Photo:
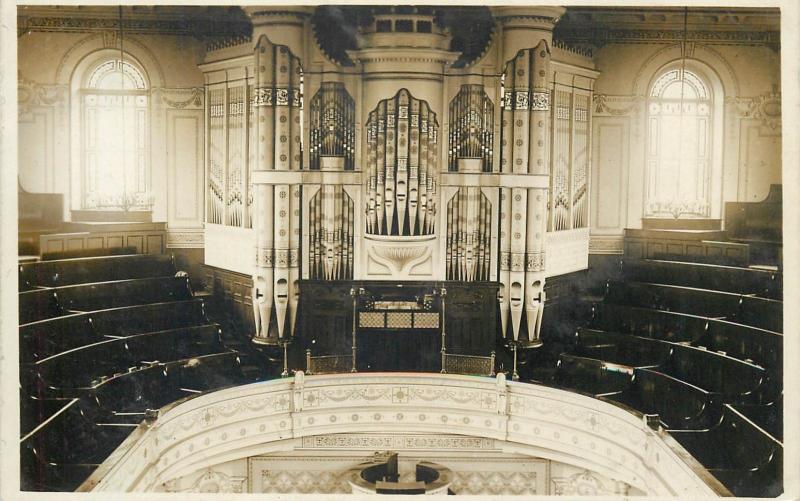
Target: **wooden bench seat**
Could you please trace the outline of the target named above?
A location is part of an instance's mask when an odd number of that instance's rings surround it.
[[[71,259],[106,256],[131,255],[138,254],[135,246],[126,246],[124,247],[90,248],[48,252],[42,253],[41,260],[46,261],[66,259]]]
[[[746,267],[750,264],[749,247],[745,244],[734,242],[718,241],[703,241],[698,242],[697,246],[701,248],[706,252],[714,252],[705,254],[684,254],[661,252],[654,252],[651,257],[657,260],[664,260],[708,264],[724,266]]]
[[[637,282],[629,283],[610,281],[607,285],[604,301],[610,303],[657,309],[730,320],[745,324],[776,331],[782,333],[783,302],[779,301],[733,293],[679,286]]]
[[[95,422],[87,415],[79,399],[72,399],[38,427],[20,440],[21,482],[21,490],[46,491],[74,491],[116,447],[120,445],[133,429],[133,426],[118,426]]]
[[[725,321],[711,320],[705,334],[696,341],[693,345],[705,347],[710,350],[721,352],[739,359],[752,362],[765,368],[774,380],[782,381],[783,349],[783,334]]]
[[[584,328],[580,328],[576,334],[577,343],[575,354],[581,356],[633,367],[652,367],[662,365],[669,360],[673,345],[662,341],[611,332],[602,331]]]
[[[737,323],[755,327],[780,333],[784,333],[783,324],[783,302],[778,300],[762,298],[744,295],[741,298],[741,303],[739,308],[733,316],[731,320]]]
[[[106,416],[122,413],[143,413],[147,409],[157,409],[182,398],[204,392],[250,382],[242,373],[237,351],[228,351],[222,353],[207,355],[171,362],[154,364],[143,367],[131,368],[127,371],[101,381],[89,388],[93,400],[97,402],[101,413]]]
[[[31,396],[20,391],[20,435],[24,436],[28,434],[60,410],[67,404],[73,400],[72,398],[44,398],[36,396]]]
[[[607,303],[599,303],[594,306],[593,317],[590,323],[591,327],[599,330],[617,332],[667,341],[676,342],[693,342],[704,335],[709,321],[706,317],[664,311],[647,308]]]
[[[129,279],[174,276],[176,271],[172,255],[147,255],[135,254],[131,255],[108,256],[44,261],[19,265],[19,282],[21,290],[29,290],[36,287],[60,287],[60,286]]]
[[[643,259],[645,260],[627,260],[623,262],[623,279],[627,282],[641,282],[683,286],[744,294],[754,294],[758,296],[773,299],[782,299],[782,273],[775,271],[685,262]]]
[[[732,404],[732,407],[760,428],[778,440],[783,442],[783,401],[782,396],[773,402],[765,405],[743,404]]]
[[[621,366],[600,360],[563,353],[560,355],[552,382],[558,386],[594,396],[611,394],[620,392],[626,389],[630,384],[633,368]]]
[[[55,288],[60,303],[65,310],[90,311],[126,306],[191,299],[192,295],[188,277],[163,277],[157,278],[135,279]]]
[[[70,395],[72,389],[91,386],[93,381],[102,376],[110,376],[131,367],[154,361],[166,362],[221,352],[226,350],[220,339],[220,329],[217,324],[184,328],[141,334],[123,338],[109,339],[63,352],[36,362],[31,368],[32,384],[42,384],[48,391]]]
[[[767,383],[766,373],[763,368],[722,354],[689,346],[675,345],[672,354],[668,363],[661,366],[657,370],[680,380],[699,387],[707,391],[718,394],[724,403],[768,403],[773,396]]]
[[[718,403],[713,400],[713,395],[705,390],[670,376],[650,369],[635,368],[631,385],[620,393],[607,397],[613,400],[624,404],[645,414],[658,414],[663,426],[669,429],[695,429],[707,427],[718,416],[720,411]]]
[[[189,300],[129,306],[63,316],[26,324],[19,328],[20,360],[24,363],[31,363],[57,354],[61,352],[114,337],[121,337],[145,333],[208,324],[204,311],[203,299],[194,298]]]
[[[87,312],[127,306],[173,301],[188,300],[193,296],[187,277],[160,277],[156,278],[135,279],[66,286],[19,293],[20,303],[20,316],[21,324],[52,318],[76,312]]]
[[[23,324],[60,316],[66,314],[60,304],[56,295],[52,289],[46,290],[35,290],[18,293],[19,324]]]
[[[767,369],[773,379],[779,382],[782,369],[783,336],[777,333],[728,321],[712,319],[699,316],[623,305],[600,303],[594,306],[594,317],[591,323],[592,328],[679,343],[689,343],[694,346],[704,347],[711,351],[723,352],[732,357],[746,361],[750,361]]]
[[[730,405],[724,405],[722,416],[718,423],[707,429],[692,431],[671,430],[671,435],[730,490],[735,496],[748,497],[774,497],[782,493],[782,465],[783,447],[781,443],[758,427]]]

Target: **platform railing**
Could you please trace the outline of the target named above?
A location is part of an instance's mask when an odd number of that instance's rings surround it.
[[[351,372],[353,365],[353,359],[352,355],[332,355],[312,356],[310,349],[306,351],[306,374],[331,374]]]
[[[468,375],[495,376],[495,352],[493,351],[489,357],[446,353],[444,362],[444,373]]]

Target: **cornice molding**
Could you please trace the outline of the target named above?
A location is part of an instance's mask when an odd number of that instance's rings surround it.
[[[589,254],[614,255],[622,255],[624,250],[624,235],[591,235],[589,242]]]
[[[707,30],[689,30],[686,34],[680,29],[627,29],[581,26],[575,26],[564,29],[557,29],[555,36],[563,43],[575,45],[588,44],[599,48],[610,43],[646,44],[661,43],[673,43],[685,41],[696,43],[728,45],[763,45],[778,51],[780,47],[780,31],[761,31]]]
[[[168,229],[166,247],[169,248],[204,248],[204,230],[201,228],[188,228],[186,229]]]
[[[126,10],[123,14],[121,28],[127,34],[190,36],[198,38],[230,37],[248,35],[252,29],[249,21],[245,19],[232,19],[198,9],[172,7],[171,10],[165,6],[159,11],[146,12]],[[101,9],[63,8],[30,6],[20,10],[17,18],[18,36],[36,32],[82,33],[120,31],[120,23],[116,8]]]

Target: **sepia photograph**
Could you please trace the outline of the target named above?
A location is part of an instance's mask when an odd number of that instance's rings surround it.
[[[260,499],[340,498],[368,495],[465,495],[509,499],[566,496],[798,499],[798,450],[797,319],[797,296],[798,210],[798,6],[789,1],[669,4],[591,2],[578,3],[302,4],[24,3],[3,5],[0,43],[2,206],[2,498],[45,499],[77,491],[93,499],[113,499],[123,494],[260,494]]]

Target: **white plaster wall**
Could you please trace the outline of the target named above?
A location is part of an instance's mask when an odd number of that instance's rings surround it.
[[[123,49],[142,63],[149,79],[151,91],[150,138],[150,185],[154,196],[153,221],[167,221],[168,228],[177,234],[171,239],[178,246],[198,246],[197,231],[203,225],[204,175],[204,123],[203,76],[197,66],[205,51],[200,41],[190,37],[155,35],[130,35],[124,38]],[[32,192],[61,193],[65,195],[65,219],[70,220],[70,209],[79,209],[81,202],[80,111],[74,76],[88,60],[103,50],[120,50],[108,33],[93,32],[79,33],[50,33],[32,32],[18,38],[18,75],[21,89],[19,101],[19,179],[24,188]]]
[[[681,57],[678,44],[629,44],[615,43],[606,45],[595,52],[594,61],[601,74],[596,81],[593,111],[593,148],[591,172],[592,199],[590,220],[592,239],[589,252],[622,252],[619,243],[625,228],[640,228],[644,205],[646,118],[645,99],[649,83],[657,70],[665,64]],[[731,201],[760,201],[768,194],[770,184],[781,182],[781,139],[780,116],[767,117],[757,109],[759,102],[779,99],[780,87],[780,54],[766,47],[695,44],[691,57],[703,65],[709,67],[724,89],[723,117],[713,125],[721,135],[721,149],[715,151],[722,178],[718,182],[718,193],[712,217],[724,217],[724,203]],[[597,99],[606,99],[602,106]]]
[[[492,495],[641,496],[645,493],[623,482],[617,481],[599,473],[562,462],[497,451],[465,452],[454,448],[450,450],[401,450],[399,456],[401,474],[420,461],[431,461],[451,469],[454,474],[454,486],[457,494],[478,495]],[[347,482],[349,468],[371,460],[373,453],[382,451],[338,448],[334,451],[308,450],[299,448],[294,451],[232,460],[193,472],[161,484],[159,491],[180,492],[315,494],[340,494],[351,492]],[[410,435],[410,439],[425,440],[425,434]],[[269,480],[270,486],[262,485]]]

